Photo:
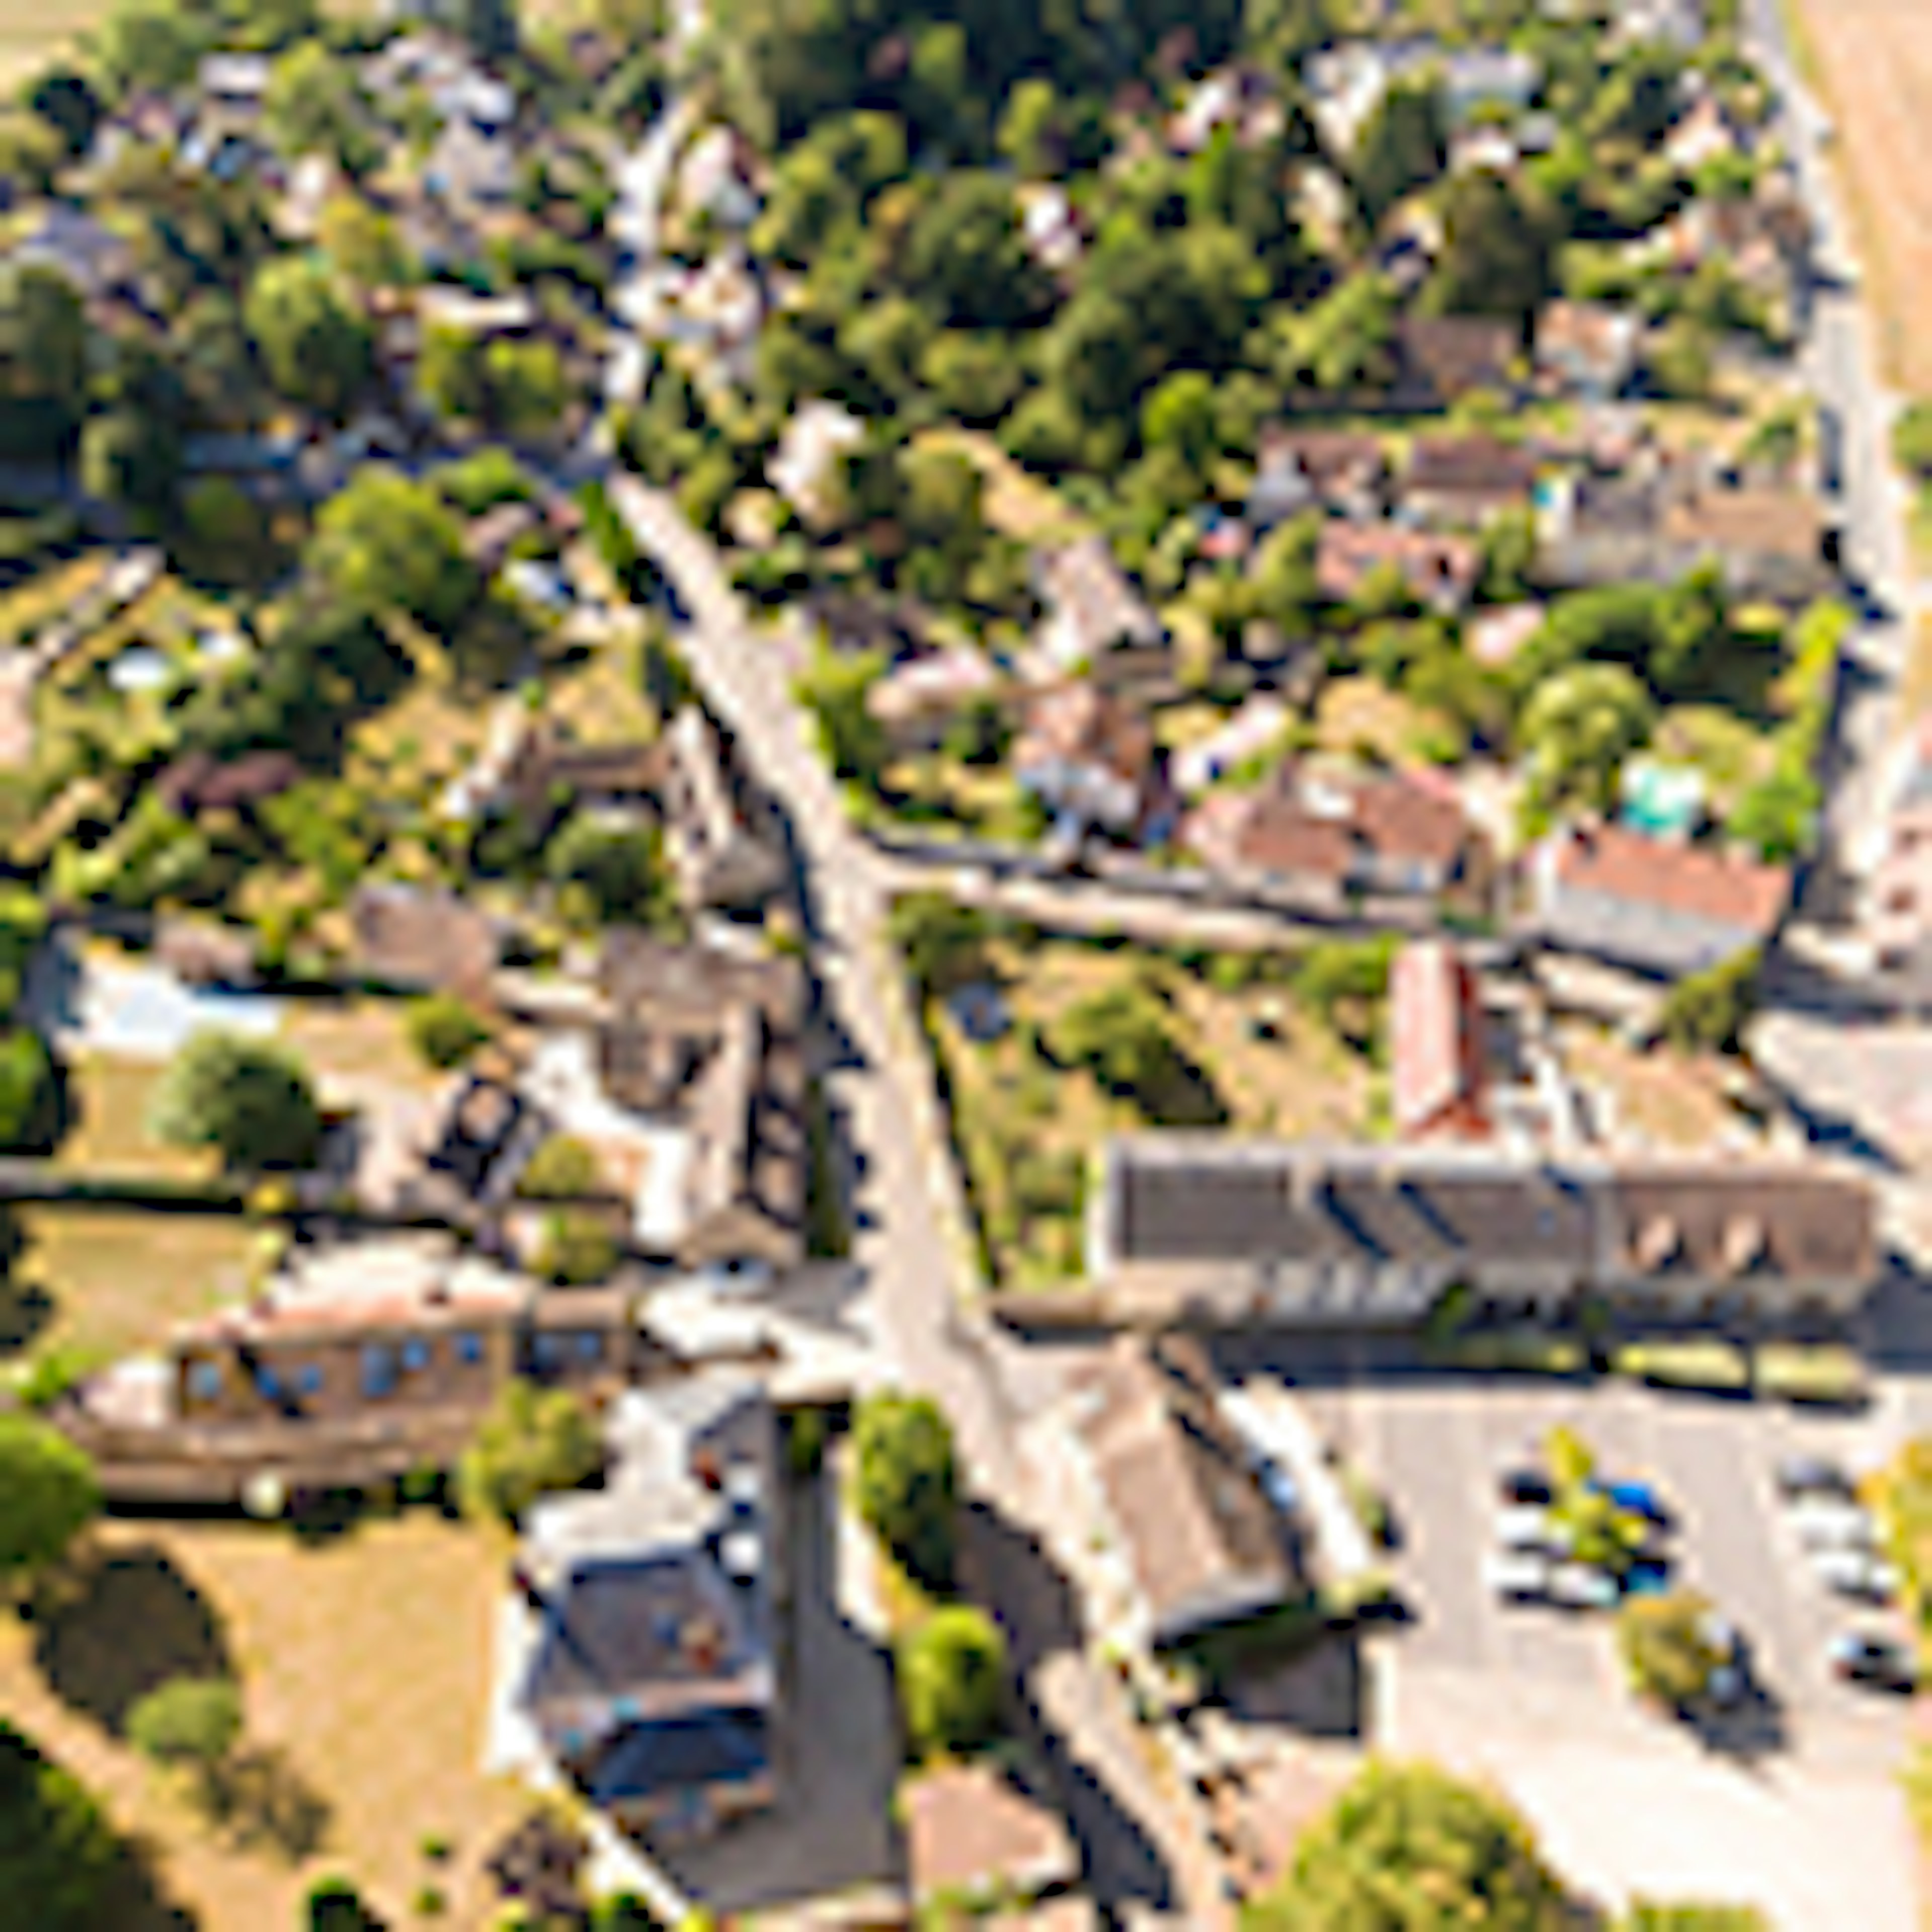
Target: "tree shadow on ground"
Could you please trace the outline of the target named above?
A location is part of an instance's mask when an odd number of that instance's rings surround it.
[[[155,1868],[154,1850],[140,1838],[124,1839],[122,1852],[86,1923],[86,1932],[199,1932],[200,1922],[194,1914],[167,1897]]]
[[[208,1772],[203,1796],[208,1815],[236,1850],[265,1852],[293,1865],[314,1855],[325,1844],[332,1815],[330,1808],[278,1746],[246,1745]]]
[[[10,1274],[0,1280],[0,1357],[20,1354],[29,1348],[52,1323],[59,1310],[56,1299],[42,1283]]]
[[[131,1708],[147,1694],[176,1677],[231,1677],[234,1664],[214,1609],[159,1546],[140,1545],[84,1558],[76,1568],[45,1585],[31,1606],[36,1663],[50,1688],[69,1706],[120,1736]]]

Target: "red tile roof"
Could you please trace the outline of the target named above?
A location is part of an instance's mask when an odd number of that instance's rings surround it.
[[[1394,1114],[1399,1130],[1414,1134],[1454,1121],[1460,1113],[1463,1125],[1477,1125],[1483,1078],[1480,1016],[1473,974],[1447,940],[1431,938],[1405,946],[1395,962],[1390,992]]]
[[[1660,839],[1616,825],[1575,826],[1552,836],[1556,876],[1564,887],[1729,923],[1767,936],[1778,922],[1789,898],[1792,877],[1788,867],[1766,865],[1729,849],[1719,849]]]

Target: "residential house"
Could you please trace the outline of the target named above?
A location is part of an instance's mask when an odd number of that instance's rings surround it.
[[[196,818],[206,813],[249,809],[296,786],[304,777],[302,768],[290,753],[258,750],[224,760],[205,751],[196,751],[176,758],[154,778],[152,792],[170,811],[184,818]]]
[[[1322,530],[1316,559],[1316,583],[1322,597],[1333,604],[1354,602],[1376,577],[1394,572],[1415,600],[1446,615],[1463,610],[1474,595],[1482,569],[1480,545],[1465,536],[1420,530],[1394,522],[1363,525],[1332,520]]]
[[[260,54],[225,52],[208,55],[200,62],[196,84],[206,111],[238,121],[251,121],[258,116],[268,88],[273,66],[268,57]]]
[[[1483,1019],[1474,975],[1450,940],[1434,938],[1411,941],[1397,955],[1391,972],[1389,1000],[1394,1119],[1398,1132],[1411,1139],[1443,1135],[1479,1138],[1490,1131],[1485,1109]]]
[[[623,1830],[664,1840],[701,1839],[777,1802],[779,1774],[775,1731],[782,1703],[778,1609],[784,1595],[784,1526],[776,1420],[762,1388],[750,1378],[721,1370],[628,1393],[610,1412],[612,1463],[602,1491],[544,1498],[529,1513],[518,1566],[526,1641],[509,1664],[509,1698],[541,1760]]]
[[[1708,562],[1718,565],[1734,596],[1800,604],[1831,591],[1837,580],[1831,556],[1836,544],[1819,500],[1796,486],[1711,487],[1692,468],[1654,457],[1621,476],[1555,476],[1539,487],[1536,574],[1547,588],[1570,589],[1640,582],[1671,584]]]
[[[1502,176],[1513,176],[1521,164],[1523,153],[1516,138],[1506,128],[1493,124],[1480,123],[1458,129],[1450,137],[1448,150],[1450,172],[1455,174],[1482,170]]]
[[[1916,970],[1932,958],[1932,718],[1921,718],[1913,731],[1888,807],[1880,849],[1869,881],[1868,922],[1876,963],[1885,970]]]
[[[1517,50],[1480,47],[1450,50],[1433,40],[1346,42],[1310,56],[1304,63],[1302,78],[1326,151],[1345,160],[1391,85],[1433,82],[1451,127],[1463,127],[1480,112],[1518,113],[1527,107],[1540,82],[1540,68],[1532,56]]]
[[[1475,529],[1501,514],[1528,509],[1540,463],[1535,450],[1487,435],[1421,436],[1413,442],[1402,480],[1400,501],[1404,514],[1429,526],[1454,529]]]
[[[886,730],[896,752],[902,754],[936,749],[956,720],[970,707],[989,699],[1000,688],[1000,674],[990,658],[980,651],[962,647],[938,650],[899,662],[871,686],[866,694],[867,713]]]
[[[688,704],[674,718],[662,739],[660,794],[667,854],[683,901],[688,908],[743,908],[762,904],[782,890],[786,877],[785,857],[770,838],[754,831],[742,812],[717,734],[703,711]]]
[[[806,986],[796,959],[748,958],[710,944],[674,946],[640,931],[607,933],[594,987],[497,978],[497,998],[539,1032],[519,1086],[543,1118],[592,1148],[610,1191],[626,1203],[631,1240],[640,1251],[694,1268],[718,1261],[758,1259],[782,1268],[803,1254],[808,1173],[806,1077],[802,1043]]]
[[[1660,980],[1675,980],[1712,968],[1769,940],[1782,920],[1791,892],[1791,868],[1765,863],[1737,851],[1657,838],[1618,824],[1589,823],[1564,827],[1540,842],[1528,857],[1529,920],[1544,940],[1559,950],[1588,955]]]
[[[423,188],[431,196],[456,208],[473,214],[507,207],[516,186],[518,158],[514,144],[502,133],[478,126],[472,119],[462,118],[447,122],[436,138],[425,159],[420,178]]]
[[[178,1328],[166,1346],[167,1422],[197,1427],[294,1424],[321,1438],[382,1418],[450,1427],[454,1450],[508,1379],[519,1376],[606,1394],[630,1379],[639,1365],[640,1344],[622,1297],[588,1292],[560,1297],[440,1235],[406,1233],[359,1239],[318,1249],[298,1249],[252,1299]]]
[[[566,725],[532,710],[520,694],[502,699],[492,712],[484,744],[471,764],[448,784],[438,802],[438,816],[456,824],[470,824],[495,812],[514,811],[535,824],[544,821],[572,802],[608,813],[634,812],[654,804],[663,784],[668,755],[662,745],[630,740],[603,743],[583,742]]]
[[[64,202],[52,202],[9,250],[9,259],[16,266],[44,268],[64,278],[89,304],[102,302],[133,285],[136,266],[134,253],[125,239],[92,217]]]
[[[1257,69],[1234,64],[1216,70],[1193,84],[1168,124],[1168,146],[1177,153],[1194,154],[1204,150],[1220,130],[1226,128],[1239,146],[1253,146],[1278,136],[1286,123],[1283,107],[1265,78]]]
[[[1220,727],[1176,752],[1170,764],[1174,789],[1183,797],[1195,797],[1250,760],[1280,748],[1292,720],[1288,708],[1280,698],[1262,692],[1251,696]]]
[[[1154,1337],[1125,1336],[1072,1372],[1060,1418],[1068,1454],[1062,1468],[1082,1522],[1097,1520],[1102,1544],[1087,1567],[1097,1573],[1089,1594],[1090,1612],[1108,1624],[1094,1634],[1138,1650],[1172,1648],[1225,1624],[1258,1616],[1296,1598],[1304,1586],[1280,1520],[1258,1483],[1252,1454],[1220,1410],[1212,1368],[1197,1341],[1169,1334]]]
[[[1622,394],[1636,372],[1642,334],[1642,320],[1633,312],[1600,303],[1558,299],[1547,304],[1537,320],[1534,362],[1539,371],[1559,386],[1563,392],[1598,404],[1614,400]]]
[[[838,474],[839,459],[863,443],[866,430],[860,418],[840,404],[815,399],[801,404],[792,413],[781,436],[778,449],[766,464],[766,481],[808,524],[822,529],[836,521],[844,508]]]
[[[1662,42],[1687,53],[1694,52],[1705,40],[1709,22],[1702,0],[1616,0],[1612,8],[1612,44],[1620,47]]]
[[[464,556],[485,577],[493,576],[502,568],[516,545],[533,534],[541,526],[542,516],[534,504],[512,501],[496,504],[468,523],[462,531],[461,541]]]
[[[1150,695],[1167,687],[1174,675],[1171,639],[1157,614],[1131,583],[1102,537],[1090,536],[1033,555],[1034,589],[1046,613],[1030,656],[1042,681],[1075,676],[1088,678],[1108,692]]]
[[[1864,1179],[1820,1165],[1791,1161],[1540,1160],[1490,1144],[1336,1144],[1243,1141],[1214,1132],[1173,1132],[1111,1141],[1088,1204],[1088,1274],[1105,1294],[1109,1318],[1240,1326],[1253,1322],[1352,1326],[1413,1324],[1453,1285],[1464,1285],[1486,1301],[1555,1312],[1586,1294],[1688,1314],[1748,1309],[1765,1318],[1856,1307],[1880,1273],[1874,1196]]]
[[[1473,658],[1492,669],[1505,666],[1542,629],[1547,615],[1542,604],[1527,602],[1489,608],[1469,622],[1466,630],[1466,644]]]
[[[962,1762],[923,1772],[902,1786],[897,1800],[904,1837],[909,1886],[916,1905],[960,1906],[968,1901],[996,1901],[1009,1908],[1070,1886],[1080,1876],[1081,1859],[1065,1824],[1048,1807],[1004,1773],[986,1762]]]
[[[1473,392],[1481,392],[1508,398],[1516,388],[1515,370],[1522,346],[1518,329],[1506,321],[1478,316],[1408,315],[1402,317],[1397,331],[1398,374],[1392,399],[1399,406],[1418,412],[1447,410]]]
[[[1012,770],[1019,784],[1063,822],[1126,836],[1141,825],[1154,796],[1155,743],[1152,728],[1141,711],[1088,680],[1070,680],[1032,699],[1012,756]]]
[[[1018,188],[1022,237],[1030,256],[1042,267],[1057,274],[1066,274],[1078,266],[1084,250],[1085,240],[1078,215],[1064,188],[1054,184],[1023,183]]]
[[[1487,842],[1464,814],[1450,790],[1421,774],[1330,772],[1286,761],[1268,780],[1251,792],[1211,796],[1184,822],[1182,840],[1204,864],[1261,895],[1286,894],[1313,906],[1340,909],[1356,893],[1483,904],[1489,891],[1492,862]]]
[[[400,992],[453,991],[476,996],[484,993],[502,956],[502,938],[494,920],[457,895],[399,882],[374,882],[358,888],[349,908],[356,965],[369,980]]]
[[[1246,518],[1257,532],[1264,532],[1305,512],[1319,509],[1331,515],[1365,522],[1379,520],[1389,508],[1390,469],[1386,453],[1378,438],[1344,432],[1290,432],[1276,424],[1262,432],[1256,479],[1246,502]]]
[[[317,241],[326,209],[346,187],[346,178],[332,157],[320,153],[310,153],[298,158],[289,170],[286,186],[271,209],[271,220],[278,233],[291,242],[304,244]]]
[[[689,146],[676,169],[676,203],[688,217],[701,217],[730,229],[748,229],[756,219],[761,204],[748,178],[748,149],[735,129],[722,124],[708,129]]]
[[[501,294],[480,294],[468,288],[448,284],[430,284],[417,290],[414,300],[416,315],[422,331],[438,330],[485,338],[524,334],[534,328],[538,320],[538,311],[530,293],[520,290]]]

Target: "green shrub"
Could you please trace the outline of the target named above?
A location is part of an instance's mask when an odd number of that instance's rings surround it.
[[[1869,1395],[1868,1378],[1864,1363],[1855,1350],[1843,1345],[1809,1345],[1773,1342],[1760,1345],[1755,1353],[1755,1384],[1760,1392],[1794,1402],[1847,1406],[1862,1402]]]
[[[481,1015],[467,1003],[454,995],[437,993],[411,1003],[406,1023],[411,1044],[422,1060],[430,1067],[446,1071],[465,1064],[490,1037],[490,1029]]]
[[[1659,1386],[1725,1393],[1742,1390],[1750,1386],[1750,1369],[1742,1352],[1729,1342],[1714,1338],[1630,1343],[1616,1348],[1611,1360],[1613,1372]]]
[[[166,1681],[140,1699],[131,1708],[127,1720],[128,1738],[138,1751],[158,1765],[184,1766],[205,1772],[226,1760],[238,1740],[243,1724],[239,1690],[232,1680],[220,1677],[178,1677]]]
[[[1651,1698],[1672,1710],[1684,1709],[1704,1693],[1716,1668],[1725,1660],[1706,1634],[1712,1608],[1707,1600],[1688,1591],[1672,1591],[1660,1595],[1633,1597],[1624,1600],[1616,1616],[1616,1637],[1619,1655],[1632,1688],[1640,1696]]]
[[[515,1192],[524,1198],[552,1201],[578,1199],[598,1192],[600,1180],[599,1166],[595,1151],[581,1141],[566,1135],[553,1135],[539,1144],[517,1181]]]
[[[536,1263],[538,1274],[560,1286],[589,1286],[606,1281],[616,1268],[619,1258],[618,1243],[602,1222],[590,1215],[567,1211],[551,1215],[547,1220]]]
[[[1006,1648],[1000,1630],[985,1612],[971,1606],[953,1605],[936,1610],[901,1641],[896,1670],[908,1736],[918,1755],[955,1754],[977,1748],[991,1741],[999,1729],[999,1714],[1006,1670]]]
[[[604,1459],[596,1420],[581,1399],[568,1390],[541,1388],[519,1378],[507,1384],[462,1456],[458,1471],[458,1491],[466,1511],[476,1517],[516,1522],[542,1494],[576,1487],[597,1471]]]
[[[870,1396],[860,1405],[854,1423],[858,1505],[861,1516],[914,1580],[928,1588],[944,1588],[951,1581],[955,1544],[957,1480],[952,1431],[942,1412],[929,1398],[886,1394]]]
[[[1691,974],[1675,982],[1666,994],[1659,1014],[1659,1030],[1664,1040],[1678,1052],[1736,1053],[1741,1050],[1741,1036],[1754,1009],[1761,955],[1750,950],[1702,973]]]

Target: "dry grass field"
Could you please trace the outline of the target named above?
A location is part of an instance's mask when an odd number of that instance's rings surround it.
[[[11,88],[50,58],[68,40],[95,24],[111,10],[110,0],[40,0],[40,4],[28,4],[28,0],[0,0],[0,88]]]
[[[1932,335],[1922,324],[1932,298],[1932,20],[1922,0],[1790,0],[1802,34],[1807,66],[1822,89],[1837,127],[1840,176],[1847,182],[1864,265],[1875,302],[1886,374],[1898,385],[1914,392],[1932,394]]]
[[[427,1923],[410,1909],[426,1885],[445,1894],[442,1924],[467,1929],[488,1923],[492,1896],[481,1861],[526,1806],[514,1788],[478,1770],[501,1552],[476,1531],[418,1514],[364,1524],[338,1541],[304,1549],[280,1528],[218,1524],[110,1524],[66,1601],[34,1624],[8,1618],[0,1630],[0,1713],[18,1724],[99,1795],[118,1826],[147,1841],[162,1888],[206,1932],[274,1932],[298,1924],[303,1892],[322,1872],[352,1874],[388,1924]],[[238,1675],[247,1712],[242,1801],[225,1822],[204,1822],[124,1742],[125,1714],[134,1700],[169,1676],[225,1671]],[[160,1931],[160,1922],[130,1918],[116,1932]],[[448,1841],[446,1861],[424,1856],[425,1838]]]

